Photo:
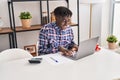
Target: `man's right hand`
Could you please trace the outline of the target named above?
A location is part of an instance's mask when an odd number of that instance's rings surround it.
[[[68,56],[72,56],[73,51],[72,53],[72,51],[60,46],[59,49],[60,52],[62,52],[62,55]]]

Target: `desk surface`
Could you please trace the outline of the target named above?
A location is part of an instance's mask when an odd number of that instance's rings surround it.
[[[2,64],[0,64],[0,80],[113,80],[117,78],[120,78],[120,55],[111,51],[104,49],[100,50],[102,51],[96,52],[94,54],[84,58],[80,59],[76,61],[72,61],[67,63],[63,63],[56,65],[51,64],[47,61],[45,60],[45,56],[41,56],[43,57],[43,60],[41,64],[29,64],[27,60],[29,59],[24,59],[12,61]],[[60,57],[62,57],[61,55]]]

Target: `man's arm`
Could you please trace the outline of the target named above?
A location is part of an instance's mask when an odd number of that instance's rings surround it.
[[[71,28],[69,31],[69,35],[71,35],[67,37],[71,40],[71,43],[67,45],[67,47],[69,50],[76,51],[78,50],[78,45],[72,40],[74,40],[74,36],[73,31]]]
[[[59,47],[59,51],[61,51],[64,55],[71,56],[73,52],[78,50],[78,46],[74,43],[73,38],[74,40],[73,30],[71,29],[69,29],[67,33],[68,36],[67,37],[70,41],[71,42],[64,47],[60,46]]]
[[[51,50],[48,46],[48,31],[45,27],[41,29],[39,35],[39,43],[38,50],[40,56],[41,52],[43,54],[50,53]]]

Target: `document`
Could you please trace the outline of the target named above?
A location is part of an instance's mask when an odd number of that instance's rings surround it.
[[[44,55],[44,60],[45,60],[49,63],[55,65],[66,63],[71,63],[75,61],[73,60],[72,60],[61,55],[60,52],[58,53],[53,54],[49,54],[45,56]]]

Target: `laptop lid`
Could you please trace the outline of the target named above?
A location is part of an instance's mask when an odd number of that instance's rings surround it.
[[[85,57],[94,53],[95,52],[95,48],[98,41],[99,37],[94,37],[96,38],[93,38],[80,42],[80,44],[77,52],[72,58],[75,60]]]

